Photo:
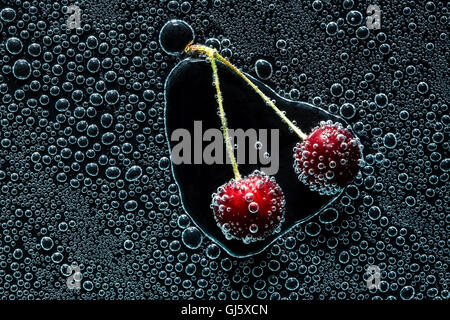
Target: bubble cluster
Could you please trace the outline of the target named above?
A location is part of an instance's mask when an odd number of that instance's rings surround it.
[[[4,299],[282,299],[299,300],[328,299],[449,299],[449,221],[449,96],[447,80],[448,60],[448,6],[442,1],[410,1],[382,2],[381,29],[366,27],[366,10],[372,1],[212,1],[79,1],[81,27],[67,29],[69,0],[5,1],[0,8],[0,297]],[[340,198],[309,221],[292,228],[260,254],[244,259],[234,258],[200,231],[184,210],[172,173],[164,126],[164,82],[179,58],[167,54],[160,44],[159,31],[172,18],[187,21],[195,32],[195,40],[213,47],[242,70],[263,80],[282,96],[293,100],[301,99],[345,118],[359,137],[368,141],[362,172],[344,191]],[[379,288],[368,288],[368,267],[375,265],[381,270]],[[71,276],[80,289],[68,288],[67,279]]]

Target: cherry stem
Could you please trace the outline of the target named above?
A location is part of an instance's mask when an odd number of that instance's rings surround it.
[[[200,49],[202,50],[197,50],[207,55],[210,61],[213,73],[213,78],[217,96],[217,100],[219,111],[220,120],[221,120],[223,134],[228,155],[231,161],[232,166],[235,177],[236,180],[241,179],[241,176],[238,169],[238,165],[235,157],[230,137],[229,136],[226,115],[223,106],[223,99],[219,81],[218,71],[215,59],[215,55],[217,54],[216,50],[211,48],[205,47]]]
[[[213,60],[216,59],[226,65],[230,69],[244,80],[247,84],[251,86],[254,91],[259,95],[260,95],[267,105],[269,105],[282,120],[298,135],[301,140],[306,140],[307,136],[304,132],[288,119],[284,113],[274,104],[272,100],[265,95],[254,83],[237,68],[226,59],[217,52],[216,50],[203,45],[189,43],[185,48],[185,52],[197,52],[205,54],[210,58],[212,64]]]

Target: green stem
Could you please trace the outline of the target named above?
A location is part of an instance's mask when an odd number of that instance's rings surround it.
[[[238,165],[235,158],[233,149],[230,138],[228,133],[228,129],[226,117],[223,106],[223,100],[219,82],[218,71],[215,60],[214,56],[215,50],[211,51],[213,52],[208,52],[208,54],[213,72],[213,76],[217,95],[217,100],[219,111],[220,118],[226,147],[226,149],[231,161],[234,174],[236,179],[240,179],[241,177],[238,169]]]

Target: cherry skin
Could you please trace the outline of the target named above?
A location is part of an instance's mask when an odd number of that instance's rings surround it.
[[[328,121],[326,122],[321,122],[319,127],[314,128],[308,137],[294,148],[294,168],[300,180],[304,183],[309,186],[311,190],[316,191],[323,195],[333,195],[341,191],[346,186],[353,181],[359,172],[361,161],[362,163],[362,146],[358,138],[340,124]]]
[[[192,28],[189,24],[182,20],[170,20],[163,26],[160,32],[159,39],[160,44],[163,50],[167,53],[171,55],[178,55],[182,53],[188,44],[194,40],[194,32]]]
[[[283,192],[273,177],[270,177],[258,171],[256,171],[249,176],[239,179],[234,179],[218,188],[217,193],[212,194],[212,201],[211,208],[213,209],[214,217],[218,225],[228,239],[237,239],[242,240],[246,243],[264,239],[275,232],[284,219],[284,208],[285,202]]]

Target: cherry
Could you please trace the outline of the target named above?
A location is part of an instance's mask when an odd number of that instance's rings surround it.
[[[212,194],[212,202],[211,207],[214,213],[214,217],[219,227],[228,239],[239,239],[247,243],[254,241],[261,240],[274,233],[284,219],[284,208],[285,202],[283,192],[273,177],[269,177],[259,171],[255,171],[250,175],[246,177],[238,179],[234,179],[218,188],[217,193]]]
[[[321,122],[319,127],[314,128],[308,137],[294,148],[294,168],[300,180],[304,183],[309,186],[311,190],[316,191],[323,195],[332,195],[341,191],[348,183],[352,182],[358,173],[362,158],[362,147],[358,138],[340,124],[329,121],[325,122]]]
[[[189,43],[193,42],[194,38],[194,32],[192,28],[189,24],[184,21],[180,20],[170,20],[163,26],[160,32],[159,39],[160,44],[163,50],[169,54],[173,55],[177,55],[181,54]]]

